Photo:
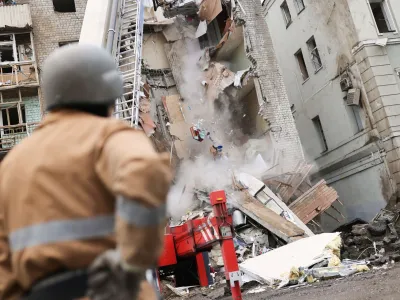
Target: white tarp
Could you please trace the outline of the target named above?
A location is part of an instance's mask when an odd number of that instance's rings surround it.
[[[306,268],[312,265],[332,256],[331,251],[326,249],[328,245],[338,237],[341,233],[325,233],[301,239],[253,258],[247,260],[240,265],[240,269],[245,273],[271,286],[280,285],[278,286],[283,286],[288,283],[290,272],[293,266],[297,268],[302,267]]]

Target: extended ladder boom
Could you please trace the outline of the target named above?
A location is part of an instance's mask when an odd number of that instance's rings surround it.
[[[143,94],[141,91],[141,62],[143,38],[144,14],[144,9],[143,0],[121,0],[121,16],[119,24],[117,48],[115,52],[118,66],[124,78],[124,93],[122,98],[117,100],[116,107],[116,117],[127,121],[133,127],[138,127],[139,123],[139,112],[140,98]]]

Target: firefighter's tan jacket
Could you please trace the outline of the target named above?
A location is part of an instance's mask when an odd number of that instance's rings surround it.
[[[118,120],[100,117],[76,111],[60,111],[48,115],[36,131],[13,149],[5,158],[0,166],[0,299],[16,299],[23,291],[27,291],[38,280],[62,269],[79,269],[88,267],[99,254],[118,245],[126,262],[134,266],[146,268],[155,265],[162,246],[162,240],[166,221],[163,216],[164,205],[172,176],[167,158],[155,152],[148,138],[142,132],[134,130]],[[124,196],[126,200],[116,201],[117,195]],[[159,220],[151,220],[153,215],[162,216]],[[140,216],[134,215],[139,212]]]

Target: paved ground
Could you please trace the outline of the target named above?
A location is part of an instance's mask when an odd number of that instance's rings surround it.
[[[272,291],[251,295],[244,295],[244,300],[333,300],[367,300],[371,299],[378,300],[400,300],[400,264],[386,270],[372,271],[362,274],[341,279],[322,282],[294,289],[285,289],[276,291]],[[223,300],[232,300],[232,297],[224,297]]]
[[[323,299],[336,300],[365,300],[369,299],[380,300],[396,300],[400,299],[400,266],[396,266],[395,268],[382,271],[370,272],[363,274],[337,280],[327,281],[296,289],[288,289],[263,293],[244,297],[247,300],[262,300],[266,299],[271,300],[319,300]]]

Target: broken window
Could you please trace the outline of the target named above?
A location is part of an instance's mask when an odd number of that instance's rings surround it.
[[[24,105],[20,105],[20,110],[17,104],[13,107],[1,109],[3,126],[8,126],[21,124],[26,122],[25,106]]]
[[[304,10],[305,8],[304,1],[302,0],[294,0],[294,3],[296,7],[297,11],[298,14]]]
[[[76,12],[76,9],[74,0],[53,0],[54,11],[64,13],[71,12]]]
[[[286,26],[287,28],[292,22],[292,20],[289,8],[286,1],[284,1],[281,6],[281,10],[283,15]]]
[[[328,150],[327,142],[326,139],[322,126],[319,116],[316,116],[316,117],[312,119],[312,121],[317,132],[319,136],[320,142],[321,142],[322,152],[324,152]]]
[[[296,58],[302,75],[302,77],[304,81],[308,79],[309,78],[309,74],[305,63],[304,57],[302,53],[301,48],[295,55]]]
[[[25,34],[17,34],[15,35],[15,39],[18,57],[17,57],[16,61],[24,62],[25,61],[32,61],[34,60],[33,53],[33,49],[31,41],[31,37],[29,33]]]
[[[13,40],[13,36],[10,34],[6,34],[8,35],[0,35],[0,44],[1,42],[5,42],[9,41],[8,42]]]
[[[312,62],[314,67],[315,72],[316,72],[322,68],[322,64],[319,52],[315,41],[314,37],[311,37],[307,42],[307,44]]]
[[[11,44],[7,44],[7,42],[0,42],[0,63],[3,65],[7,65],[7,62],[14,62],[13,45],[11,41]],[[1,67],[2,73],[12,73],[12,68],[11,66]]]
[[[393,19],[392,20],[392,15],[387,0],[369,0],[370,5],[376,25],[380,33],[396,32],[394,31],[396,31]]]

